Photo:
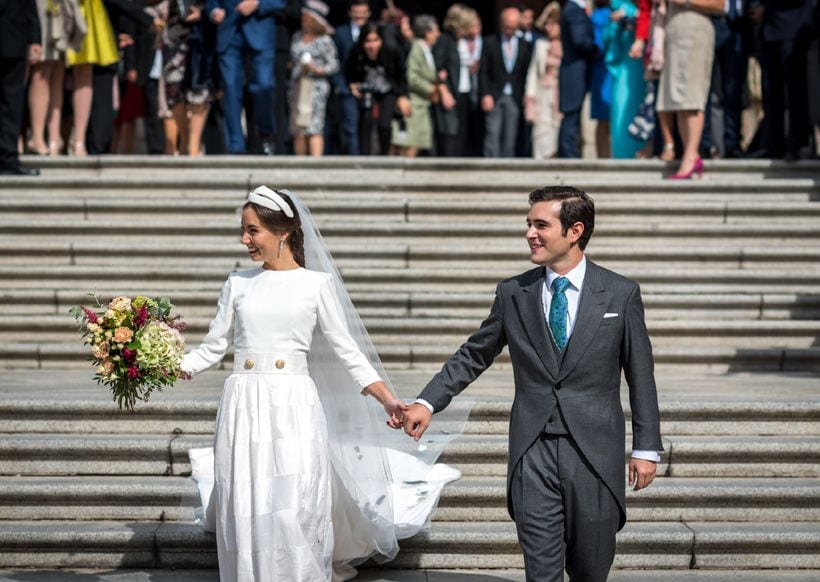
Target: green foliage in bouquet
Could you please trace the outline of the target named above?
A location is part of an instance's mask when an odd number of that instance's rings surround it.
[[[82,306],[69,309],[77,321],[85,343],[90,344],[96,382],[109,387],[120,409],[133,410],[137,400],[147,401],[152,392],[174,384],[177,379],[187,377],[180,367],[185,350],[184,338],[181,333],[185,327],[178,315],[172,315],[173,305],[167,297],[153,298],[138,296],[133,299],[123,296],[116,297],[105,305],[101,303],[95,294],[90,294],[95,301],[97,310]]]

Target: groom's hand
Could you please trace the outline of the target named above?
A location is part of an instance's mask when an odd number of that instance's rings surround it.
[[[629,485],[634,487],[635,492],[649,486],[655,478],[657,465],[655,462],[636,458],[631,458],[629,464]]]
[[[428,427],[430,423],[432,416],[431,412],[422,404],[415,403],[410,406],[404,414],[404,422],[403,426],[406,434],[412,437],[417,441],[420,439]]]

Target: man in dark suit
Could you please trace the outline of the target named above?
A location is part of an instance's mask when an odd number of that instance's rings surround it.
[[[344,73],[346,63],[354,45],[358,40],[361,28],[370,20],[371,14],[369,0],[351,0],[348,11],[349,21],[336,28],[334,39],[338,53],[340,65],[339,72],[333,75],[331,80],[340,119],[337,127],[328,127],[329,130],[340,130],[341,152],[348,155],[358,155],[360,151],[358,136],[359,102],[351,93],[349,86],[349,82]]]
[[[42,50],[39,19],[35,0],[0,0],[0,70],[0,174],[25,175],[38,175],[40,171],[26,168],[20,163],[18,155],[18,137],[21,130],[25,89],[25,74],[27,61],[34,63],[39,62]]]
[[[563,55],[559,73],[559,109],[563,116],[559,133],[559,144],[557,154],[559,158],[579,158],[581,154],[579,143],[581,110],[588,87],[591,63],[597,52],[591,21],[587,13],[586,0],[567,0],[562,8],[560,22]]]
[[[813,36],[813,0],[764,0],[751,4],[752,19],[762,20],[761,33],[762,42],[761,57],[763,99],[766,128],[766,149],[760,154],[766,157],[785,157],[788,161],[799,158],[800,149],[807,143],[810,130],[808,114],[807,56]],[[784,113],[788,109],[789,129],[787,137],[784,125]]]
[[[746,81],[751,43],[751,29],[749,21],[744,14],[744,0],[727,0],[725,15],[713,18],[715,33],[715,54],[712,78],[712,92],[720,92],[723,117],[723,149],[725,158],[738,158],[743,156],[742,148],[741,121],[743,109],[743,95]],[[711,98],[706,103],[703,135],[701,141],[702,155],[709,156],[714,147],[711,126]]]
[[[273,110],[274,80],[274,66],[276,43],[276,25],[273,12],[285,8],[284,0],[207,0],[206,7],[210,18],[217,26],[217,54],[224,88],[223,107],[225,118],[225,142],[227,152],[233,154],[245,153],[245,140],[241,125],[242,102],[244,90],[244,57],[247,52],[251,57],[252,78],[249,89],[253,100],[254,121],[261,143],[262,154],[270,155],[274,153],[274,135],[275,131]]]
[[[481,107],[486,115],[485,120],[484,157],[514,157],[521,107],[523,100],[525,82],[533,45],[517,36],[520,22],[520,10],[516,7],[507,7],[500,13],[500,34],[488,37],[484,43],[479,74],[479,91],[481,98]]]
[[[531,261],[540,266],[498,284],[491,312],[478,331],[463,344],[425,388],[405,414],[404,430],[418,440],[427,428],[433,413],[443,410],[457,394],[489,367],[504,347],[508,346],[515,379],[515,394],[510,417],[507,498],[509,512],[515,522],[524,557],[528,582],[562,582],[565,568],[573,582],[605,582],[615,554],[615,534],[625,523],[624,447],[625,423],[620,397],[621,371],[626,377],[632,414],[632,458],[629,464],[629,483],[641,490],[653,481],[662,448],[651,344],[647,335],[639,285],[586,259],[583,252],[594,228],[594,203],[585,192],[566,186],[540,188],[531,192],[527,234]]]

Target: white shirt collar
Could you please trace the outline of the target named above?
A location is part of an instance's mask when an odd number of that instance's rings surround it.
[[[581,8],[586,11],[587,7],[587,5],[586,0],[569,0],[571,1],[575,4]]]
[[[580,292],[585,278],[587,263],[585,256],[583,256],[581,261],[571,270],[563,276],[569,279],[570,283],[575,290]],[[553,281],[560,276],[547,267],[545,268],[546,276],[546,283],[547,289],[551,290]]]

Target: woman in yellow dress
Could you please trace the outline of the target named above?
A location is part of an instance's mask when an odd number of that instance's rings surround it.
[[[86,144],[86,133],[90,116],[93,95],[92,74],[94,65],[107,66],[118,62],[118,45],[112,25],[102,0],[80,0],[80,9],[87,25],[87,33],[79,51],[68,50],[66,55],[67,67],[72,68],[74,87],[72,100],[74,116],[74,124],[69,145],[69,154],[81,156],[87,155]]]

